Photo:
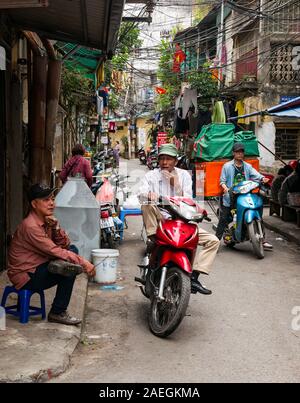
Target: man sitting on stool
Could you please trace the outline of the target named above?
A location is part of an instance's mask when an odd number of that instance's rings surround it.
[[[30,205],[30,212],[18,227],[13,237],[8,254],[8,276],[16,289],[27,289],[33,291],[38,291],[47,289],[57,285],[56,294],[50,311],[48,315],[48,321],[60,323],[67,325],[77,325],[82,321],[70,316],[67,311],[71,296],[76,276],[84,271],[90,276],[95,276],[95,268],[91,263],[82,257],[78,256],[78,249],[72,245],[66,233],[61,229],[57,220],[53,215],[55,204],[53,195],[55,190],[43,185],[37,184],[29,189],[28,198]]]
[[[188,171],[181,169],[175,167],[177,162],[177,148],[172,144],[163,144],[159,150],[159,168],[151,171],[146,174],[142,181],[139,196],[142,201],[146,200],[148,204],[143,204],[142,209],[143,219],[148,240],[155,242],[155,236],[159,221],[163,218],[163,214],[156,205],[152,204],[158,200],[159,196],[165,197],[180,196],[192,198],[192,180]],[[196,255],[192,276],[192,289],[203,294],[211,294],[211,291],[204,287],[198,279],[200,273],[208,275],[217,252],[220,243],[218,239],[215,235],[209,233],[198,226],[199,236],[199,240],[198,245],[202,246],[202,250]]]

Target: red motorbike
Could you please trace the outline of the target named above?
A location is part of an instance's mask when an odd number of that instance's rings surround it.
[[[191,291],[191,282],[192,268],[198,244],[198,229],[197,224],[204,220],[211,221],[207,216],[207,212],[198,206],[192,199],[180,197],[173,197],[160,200],[159,207],[166,211],[169,215],[171,219],[166,219],[160,222],[156,235],[156,239],[151,251],[148,264],[143,266],[139,266],[141,270],[141,278],[135,278],[135,281],[139,282],[142,293],[151,300],[151,306],[148,320],[150,329],[153,334],[159,337],[166,337],[172,333],[179,325],[185,315],[189,302]]]

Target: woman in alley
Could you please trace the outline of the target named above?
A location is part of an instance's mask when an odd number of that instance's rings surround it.
[[[72,150],[72,157],[67,161],[62,170],[59,176],[63,184],[66,182],[68,177],[73,177],[81,175],[82,179],[83,177],[90,188],[92,185],[92,171],[89,161],[84,158],[85,150],[84,146],[80,144],[76,144]]]

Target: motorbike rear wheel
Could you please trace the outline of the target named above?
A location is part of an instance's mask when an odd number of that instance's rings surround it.
[[[108,249],[115,249],[116,247],[115,242],[111,233],[107,233],[104,231],[101,237],[101,246],[102,248],[104,244]]]
[[[248,232],[249,238],[252,244],[253,249],[255,254],[259,259],[263,259],[264,257],[263,239],[261,239],[258,225],[259,225],[257,221],[255,220],[248,224]]]
[[[158,300],[157,296],[152,296],[149,318],[149,326],[152,333],[157,336],[163,338],[169,336],[179,325],[185,315],[187,307],[189,302],[191,290],[191,281],[188,275],[183,272],[182,270],[177,267],[171,267],[167,272],[163,295],[165,299],[164,301]]]

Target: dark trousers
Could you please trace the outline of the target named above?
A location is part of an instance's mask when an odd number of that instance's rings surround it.
[[[231,207],[227,207],[222,205],[220,208],[220,216],[218,224],[216,231],[216,235],[219,240],[221,240],[223,236],[225,230],[228,225],[232,220]]]
[[[57,285],[56,294],[51,307],[51,312],[55,314],[59,314],[65,311],[69,305],[76,276],[67,277],[57,274],[50,273],[48,270],[48,266],[49,262],[39,265],[34,273],[29,273],[30,281],[26,283],[22,289],[27,289],[33,291],[45,290]],[[73,245],[69,246],[69,250],[77,254],[78,254],[78,249]]]

